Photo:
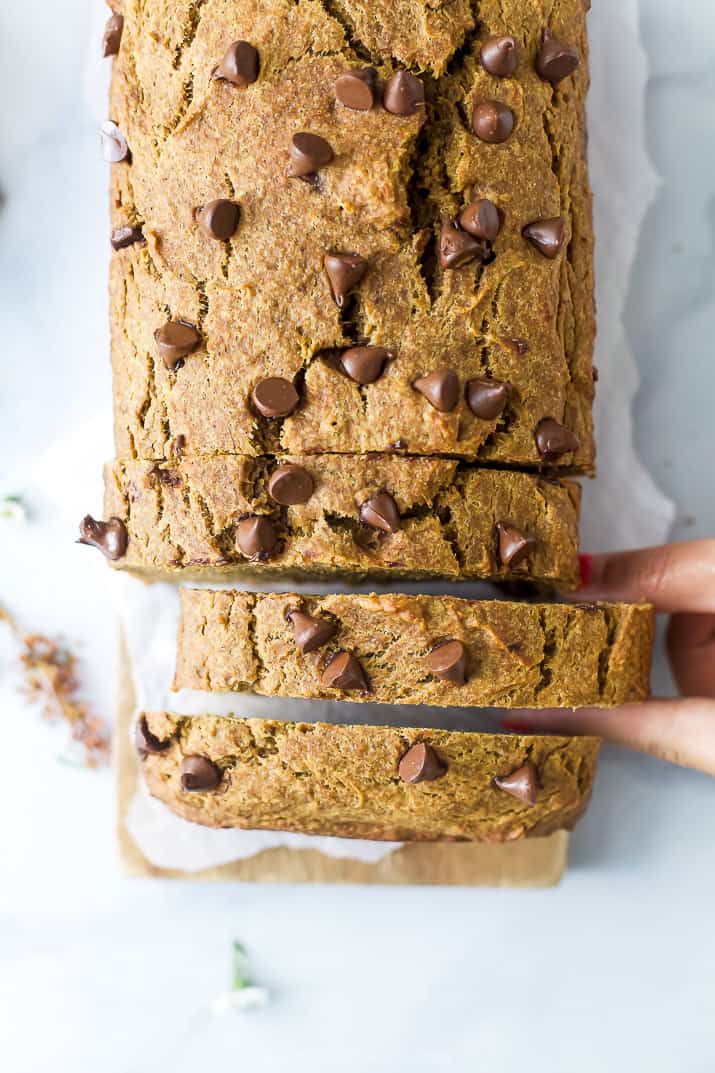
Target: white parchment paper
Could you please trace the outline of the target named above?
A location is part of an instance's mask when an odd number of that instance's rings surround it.
[[[644,119],[646,61],[639,37],[636,0],[600,0],[589,17],[592,87],[589,102],[589,144],[591,179],[595,194],[596,264],[599,335],[595,360],[600,372],[596,406],[599,475],[597,481],[585,481],[582,538],[584,549],[601,550],[657,543],[665,539],[674,516],[674,505],[660,493],[634,451],[631,406],[638,384],[638,371],[626,340],[622,316],[640,229],[647,208],[656,193],[657,179],[645,152]],[[178,615],[178,589],[169,583],[148,586],[130,577],[118,576],[116,590],[136,686],[138,707],[166,708],[185,713],[260,715],[274,718],[423,725],[479,729],[479,716],[465,711],[273,700],[269,698],[171,693]],[[271,846],[312,847],[331,855],[376,861],[396,845],[278,833],[203,829],[180,820],[141,790],[136,794],[127,819],[128,828],[143,854],[158,867],[198,870],[253,855]],[[87,96],[98,119],[105,117],[106,67],[93,58],[86,73]],[[455,591],[453,586],[395,586],[405,591]],[[337,586],[309,585],[307,591],[326,591]],[[477,590],[473,585],[458,590],[466,596]],[[92,57],[100,56],[93,43]]]

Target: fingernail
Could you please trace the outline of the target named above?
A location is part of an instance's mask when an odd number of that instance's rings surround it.
[[[523,733],[531,731],[532,727],[527,723],[509,719],[501,720],[501,727],[508,731]]]
[[[580,554],[578,558],[580,570],[581,582],[581,588],[586,587],[590,582],[592,574],[592,568],[593,556],[590,554]]]

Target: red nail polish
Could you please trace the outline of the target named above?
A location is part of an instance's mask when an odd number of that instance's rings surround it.
[[[582,554],[578,556],[581,579],[581,587],[585,587],[589,584],[591,577],[593,556],[589,554]]]
[[[523,733],[531,731],[532,727],[528,723],[507,719],[501,721],[501,727],[508,731]]]

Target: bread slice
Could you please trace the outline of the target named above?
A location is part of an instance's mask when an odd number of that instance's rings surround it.
[[[504,842],[573,827],[586,808],[593,784],[599,747],[599,739],[481,734],[358,725],[309,724],[205,715],[186,717],[164,712],[145,712],[139,716],[137,741],[148,791],[181,817],[206,826],[293,831],[310,834],[392,841],[471,841]]]
[[[175,688],[216,691],[251,691],[262,695],[445,706],[548,707],[611,706],[647,698],[654,623],[653,609],[647,605],[601,604],[536,604],[397,594],[307,596],[290,593],[264,594],[226,590],[186,589],[182,590]]]
[[[119,518],[127,531],[126,552],[114,565],[148,576],[222,579],[280,573],[309,576],[517,579],[531,578],[569,590],[576,586],[580,488],[574,481],[554,481],[532,475],[460,465],[455,460],[378,455],[289,456],[282,459],[229,456],[190,458],[162,465],[138,461],[115,462],[105,468],[105,518]],[[257,519],[275,539],[273,545],[250,542],[250,532]],[[289,504],[277,501],[305,497],[305,502]],[[248,527],[248,542],[240,535]]]

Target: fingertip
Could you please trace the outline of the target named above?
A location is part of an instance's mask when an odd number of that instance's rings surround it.
[[[580,571],[580,587],[584,588],[589,585],[592,575],[593,556],[591,554],[583,553],[578,556],[579,567]]]

